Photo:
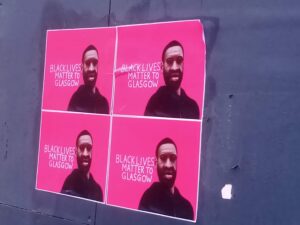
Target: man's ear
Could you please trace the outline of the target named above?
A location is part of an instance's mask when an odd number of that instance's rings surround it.
[[[163,61],[161,61],[161,65],[160,66],[162,71],[163,69]]]

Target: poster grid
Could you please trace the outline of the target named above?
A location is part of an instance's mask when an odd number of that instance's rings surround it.
[[[201,21],[183,21],[177,22],[124,26],[109,28],[102,28],[47,31],[43,97],[36,189],[75,196],[86,199],[133,210],[144,211],[156,214],[195,222],[197,218],[201,143],[205,74],[205,46]],[[166,190],[162,184],[171,186],[172,193],[176,198],[166,198],[166,201],[180,201],[179,205],[167,205],[156,211],[151,210],[148,204],[156,204],[155,200],[142,202],[146,192],[151,193],[152,199],[156,198],[151,191],[151,183],[161,192]],[[175,211],[188,211],[183,215],[168,213],[170,206]],[[179,98],[171,93],[178,85],[181,92]],[[164,158],[160,158],[160,147],[167,148]],[[169,106],[156,108],[156,99],[165,99],[157,105]],[[177,40],[176,45],[165,46],[173,40]],[[62,46],[63,40],[69,40],[67,45]],[[164,143],[158,146],[159,142],[167,138]],[[99,186],[103,197],[99,198]],[[98,107],[97,104],[108,105],[104,107]],[[169,63],[166,59],[166,55],[170,56]],[[58,58],[57,49],[61,50]],[[154,35],[160,33],[160,38]],[[82,187],[76,190],[75,186]],[[168,36],[172,33],[172,39]],[[66,161],[70,163],[68,167]]]

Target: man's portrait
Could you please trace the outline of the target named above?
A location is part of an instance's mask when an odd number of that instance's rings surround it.
[[[152,184],[144,193],[140,201],[139,206],[139,210],[147,211],[166,215],[176,217],[193,220],[194,216],[193,208],[190,202],[181,195],[178,189],[175,185],[176,178],[177,172],[177,165],[178,151],[175,142],[169,138],[165,138],[159,142],[156,148],[156,164],[159,181]]]
[[[92,113],[105,114],[109,114],[109,106],[108,102],[106,98],[100,94],[100,92],[96,86],[96,82],[98,77],[99,61],[99,56],[97,48],[93,45],[89,45],[84,51],[82,57],[82,71],[84,84],[80,86],[72,96],[68,106],[68,111],[85,112]]]
[[[198,103],[194,100],[187,95],[185,90],[181,86],[182,81],[184,76],[184,49],[181,43],[175,40],[173,40],[167,44],[163,51],[162,56],[162,67],[165,85],[160,87],[151,97],[148,102],[145,111],[144,115],[147,116],[168,117],[179,118],[200,119]],[[189,79],[188,75],[187,75],[185,79]]]
[[[92,136],[89,131],[83,129],[78,135],[76,139],[76,152],[77,162],[78,168],[73,170],[71,174],[65,179],[61,192],[62,193],[79,197],[85,198],[102,202],[103,200],[103,194],[102,190],[100,186],[94,179],[90,171],[91,164],[92,162],[93,140]]]

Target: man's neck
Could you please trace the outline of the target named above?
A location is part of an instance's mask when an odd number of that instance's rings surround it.
[[[87,172],[83,170],[79,169],[78,170],[82,177],[83,177],[89,180],[90,176],[90,172],[88,170]]]
[[[87,172],[85,176],[86,176],[87,180],[89,180],[90,176],[90,172]]]
[[[182,91],[180,86],[177,90],[173,89],[175,88],[167,85],[163,87],[165,87],[169,92],[175,93],[179,96],[181,96]]]
[[[168,191],[173,195],[175,192],[175,184],[171,187],[170,187],[167,185],[163,183],[159,183],[163,186],[164,189]]]
[[[96,86],[91,87],[91,86],[85,84],[84,88],[85,86],[85,90],[91,91],[94,95],[96,92]]]
[[[174,185],[173,187],[170,188],[170,192],[174,195],[175,189]]]

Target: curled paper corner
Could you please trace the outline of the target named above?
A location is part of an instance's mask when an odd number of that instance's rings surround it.
[[[221,194],[223,199],[230,200],[232,197],[232,184],[225,184],[223,188],[221,190]]]

